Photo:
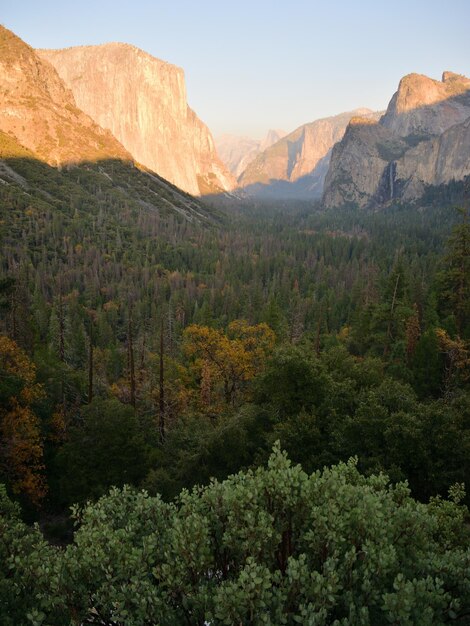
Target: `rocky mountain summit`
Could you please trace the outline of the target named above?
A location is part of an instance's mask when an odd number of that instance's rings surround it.
[[[57,50],[37,50],[38,55],[52,64],[66,85],[72,92],[77,105],[98,124],[112,133],[134,157],[140,163],[189,193],[196,195],[231,189],[236,182],[218,157],[210,131],[191,109],[187,103],[184,73],[182,69],[158,59],[131,45],[118,43],[111,43],[97,46],[83,46]]]
[[[401,80],[397,91],[392,98],[385,114],[377,123],[361,118],[352,119],[343,138],[333,149],[329,170],[325,180],[323,204],[330,208],[353,203],[361,207],[382,205],[394,199],[413,200],[421,196],[427,185],[438,185],[461,179],[470,174],[470,79],[451,72],[444,72],[441,82],[422,75],[410,74]]]
[[[258,196],[276,196],[312,198],[321,196],[325,176],[328,169],[332,146],[341,139],[351,118],[357,115],[362,115],[373,120],[378,119],[379,115],[367,109],[358,110],[318,120],[301,126],[259,154],[248,166],[239,178],[239,185],[245,188],[248,193]]]

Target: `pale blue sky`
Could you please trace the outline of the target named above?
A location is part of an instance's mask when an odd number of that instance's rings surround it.
[[[424,0],[358,1],[244,0],[229,2],[222,0],[174,0],[166,2],[146,0],[82,0],[77,2],[50,0],[0,0],[0,21],[34,47],[53,48],[118,41],[131,43],[160,58],[183,67],[185,71],[189,103],[215,135],[225,132],[260,137],[270,128],[282,128],[289,132],[305,122],[364,106],[374,109],[385,108],[401,77],[410,72],[423,73],[439,79],[444,69],[470,75],[470,0]]]

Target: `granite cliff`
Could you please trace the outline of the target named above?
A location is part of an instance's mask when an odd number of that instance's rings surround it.
[[[47,211],[50,219],[59,212],[59,220],[78,212],[82,217],[99,203],[111,214],[121,211],[129,217],[129,211],[140,218],[145,214],[172,215],[191,222],[205,223],[217,218],[218,213],[150,171],[137,165],[131,156],[109,131],[103,129],[77,107],[72,92],[66,87],[53,66],[9,30],[0,26],[0,184],[9,214],[11,206],[22,207],[28,206],[33,215],[35,210]]]
[[[98,124],[112,133],[139,163],[150,169],[187,192],[196,195],[227,190],[234,186],[235,181],[218,157],[210,131],[187,105],[184,73],[182,69],[158,59],[131,45],[118,43],[110,43],[97,46],[83,46],[57,50],[37,50],[38,54],[53,65],[64,82],[71,90],[78,106]]]
[[[239,185],[245,188],[248,193],[259,196],[278,196],[311,198],[320,197],[323,189],[323,182],[326,174],[333,145],[341,139],[351,117],[360,114],[377,120],[378,115],[367,109],[358,110],[315,121],[301,126],[259,154],[248,166],[239,178]]]
[[[356,205],[360,207],[379,206],[396,199],[407,201],[418,199],[427,185],[438,185],[461,179],[470,174],[470,79],[450,72],[444,72],[441,82],[416,74],[410,74],[401,80],[397,91],[392,98],[385,114],[376,124],[359,117],[351,121],[342,140],[334,147],[324,189],[323,202],[326,207],[336,207],[347,204]]]

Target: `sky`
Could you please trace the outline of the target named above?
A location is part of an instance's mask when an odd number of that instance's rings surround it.
[[[159,58],[182,67],[185,73],[189,104],[216,136],[225,133],[262,138],[270,127],[289,132],[307,122],[357,108],[385,109],[402,76],[415,71],[439,80],[445,69],[470,76],[470,0],[396,0],[390,1],[360,0],[281,0],[191,0],[79,0],[0,0],[0,22],[32,46],[38,48],[58,48],[118,41],[132,44]]]

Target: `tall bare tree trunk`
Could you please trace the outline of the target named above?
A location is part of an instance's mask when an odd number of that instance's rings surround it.
[[[161,321],[160,338],[160,354],[159,356],[160,360],[159,383],[159,423],[160,437],[162,444],[165,439],[165,407],[164,384],[164,329],[163,316]]]
[[[128,346],[129,368],[130,394],[130,401],[131,405],[135,408],[136,404],[136,391],[135,376],[134,353],[133,341],[132,328],[132,320],[130,312],[128,323]]]
[[[392,339],[391,330],[393,318],[393,314],[395,306],[396,298],[398,287],[400,276],[400,274],[397,274],[391,306],[390,313],[390,317],[388,322],[387,333],[387,342],[384,347],[383,357],[385,358],[388,354],[390,348],[390,344]]]
[[[91,403],[93,398],[93,346],[92,327],[90,321],[89,345],[89,349],[88,372],[88,403]]]

